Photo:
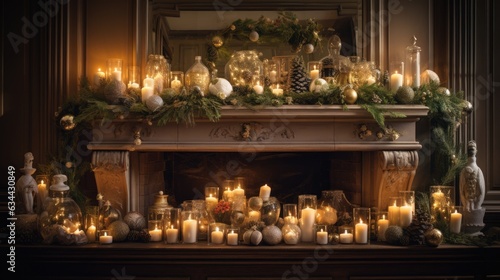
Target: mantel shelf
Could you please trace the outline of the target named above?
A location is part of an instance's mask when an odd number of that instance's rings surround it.
[[[137,119],[118,120],[101,125],[100,122],[96,122],[93,129],[93,139],[87,147],[92,150],[164,151],[208,151],[216,152],[255,151],[259,152],[278,151],[370,151],[393,150],[419,150],[421,146],[416,139],[416,122],[422,117],[427,116],[428,107],[420,105],[381,105],[380,108],[387,111],[385,124],[399,133],[399,138],[391,139],[388,133],[377,139],[377,132],[382,131],[371,115],[359,105],[350,105],[345,109],[339,105],[286,105],[278,107],[268,107],[254,110],[225,105],[221,111],[220,121],[214,122],[198,117],[194,126],[174,123],[169,123],[163,126],[149,125],[145,120]],[[361,125],[365,125],[371,133],[360,137]],[[389,112],[404,114],[406,118],[392,118]],[[141,145],[134,144],[134,135],[140,136]]]

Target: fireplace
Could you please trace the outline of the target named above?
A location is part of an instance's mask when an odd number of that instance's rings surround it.
[[[389,129],[383,132],[365,110],[353,104],[347,111],[338,106],[286,106],[256,111],[230,107],[223,108],[220,122],[211,122],[201,119],[193,126],[172,123],[164,126],[152,125],[143,120],[121,120],[94,125],[94,137],[88,148],[93,149],[93,163],[98,191],[124,213],[134,210],[146,213],[148,206],[152,204],[154,195],[160,190],[169,194],[169,202],[173,205],[178,205],[185,200],[203,197],[203,190],[206,185],[221,185],[223,180],[241,176],[247,179],[246,197],[257,195],[259,187],[266,183],[273,187],[273,195],[283,202],[296,202],[297,195],[307,193],[320,195],[322,190],[343,190],[350,202],[358,205],[382,208],[387,208],[387,199],[402,190],[411,189],[418,163],[418,151],[421,147],[416,138],[416,122],[427,113],[427,107],[416,105],[409,106],[395,105],[389,109],[405,114],[407,118],[387,119],[386,124]]]

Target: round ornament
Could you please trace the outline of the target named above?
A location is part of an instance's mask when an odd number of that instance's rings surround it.
[[[128,225],[131,230],[141,230],[145,228],[146,228],[146,220],[144,216],[139,212],[135,211],[130,211],[124,216],[123,221]]]
[[[473,107],[472,103],[466,100],[465,100],[461,103],[463,103],[463,111],[467,113],[471,113],[473,111]]]
[[[251,210],[258,211],[262,208],[263,202],[262,198],[261,198],[257,196],[252,196],[254,197],[249,198],[248,202],[248,206]]]
[[[326,80],[325,80],[321,78],[317,78],[311,82],[309,89],[311,93],[312,92],[319,93],[319,92],[328,90],[329,86]]]
[[[387,243],[394,245],[400,245],[400,241],[403,236],[404,233],[402,228],[399,226],[394,226],[394,225],[388,227],[385,233],[385,238]]]
[[[209,92],[214,95],[221,97],[223,99],[230,95],[232,93],[233,89],[233,88],[229,81],[223,78],[218,78],[214,80],[214,82],[209,85]]]
[[[397,101],[403,104],[407,104],[412,103],[413,100],[415,95],[414,90],[409,86],[401,86],[397,91],[395,97]]]
[[[69,131],[75,128],[76,124],[74,122],[74,116],[70,114],[63,116],[60,120],[60,124],[63,129],[67,131]]]
[[[305,53],[310,54],[314,52],[314,45],[309,43],[305,45],[304,44],[304,49]]]
[[[120,98],[122,98],[127,89],[125,84],[123,82],[115,80],[113,80],[108,84],[106,85],[104,95],[105,99],[109,102],[113,104],[119,103]]]
[[[339,244],[340,242],[340,235],[337,233],[331,233],[328,235],[329,241],[329,243],[334,244]]]
[[[356,101],[358,97],[357,93],[354,89],[347,87],[343,92],[343,98],[346,103],[350,104],[354,104]]]
[[[251,31],[253,32],[250,32],[249,37],[250,41],[255,42],[257,42],[259,39],[259,33],[255,31]]]
[[[440,84],[440,79],[439,77],[434,71],[430,70],[426,70],[422,72],[421,75],[420,80],[421,78],[421,84],[429,84],[432,82],[439,84]]]
[[[243,236],[243,240],[245,244],[254,245],[259,245],[263,238],[262,233],[255,228],[251,228],[245,232]]]
[[[444,87],[439,87],[437,90],[438,93],[448,96],[452,95],[451,94],[448,88]]]
[[[214,36],[212,39],[212,44],[217,48],[221,47],[223,44],[223,39],[219,36]]]
[[[282,240],[282,232],[278,227],[274,225],[269,225],[271,226],[267,226],[262,230],[262,234],[264,242],[269,245],[275,245],[279,244]]]
[[[432,229],[427,231],[424,234],[426,246],[427,245],[431,247],[437,247],[442,243],[443,239],[443,235],[441,231],[435,228]]]
[[[151,95],[146,101],[146,107],[148,107],[148,109],[154,112],[155,111],[159,109],[163,104],[163,99],[158,95]]]
[[[110,224],[107,228],[110,232],[110,233],[113,237],[113,241],[120,242],[125,241],[130,231],[129,227],[125,222],[121,220],[117,220]]]

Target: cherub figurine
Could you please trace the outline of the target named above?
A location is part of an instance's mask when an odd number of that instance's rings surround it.
[[[472,140],[468,142],[468,161],[466,165],[461,172],[460,177],[460,193],[461,201],[465,211],[469,211],[481,209],[482,204],[484,200],[485,192],[485,183],[483,174],[481,170],[476,163],[476,159],[477,147],[475,141]]]
[[[33,155],[30,151],[24,155],[24,167],[20,169],[23,174],[16,183],[16,193],[18,198],[18,202],[24,206],[20,213],[34,214],[34,199],[38,192],[38,186],[35,180],[32,176],[35,173],[36,169],[32,167],[34,159]]]

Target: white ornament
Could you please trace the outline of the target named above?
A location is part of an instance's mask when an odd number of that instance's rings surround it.
[[[314,92],[318,93],[325,90],[328,90],[329,86],[327,81],[321,78],[314,79],[311,83],[309,88],[310,92]]]
[[[436,83],[439,84],[440,84],[440,79],[439,77],[434,71],[430,70],[426,70],[422,72],[421,75],[420,80],[421,78],[421,84],[430,84],[431,81]]]
[[[259,40],[259,35],[256,31],[252,31],[249,35],[249,37],[250,41],[255,42]]]
[[[146,106],[152,111],[155,111],[163,105],[163,99],[158,95],[153,95],[149,97],[146,102]]]
[[[310,54],[314,52],[314,45],[309,43],[309,44],[304,45],[304,49],[305,53]]]
[[[214,95],[221,97],[223,99],[231,94],[233,90],[233,88],[229,81],[223,78],[217,78],[215,82],[216,83],[211,83],[209,86],[209,92]]]

